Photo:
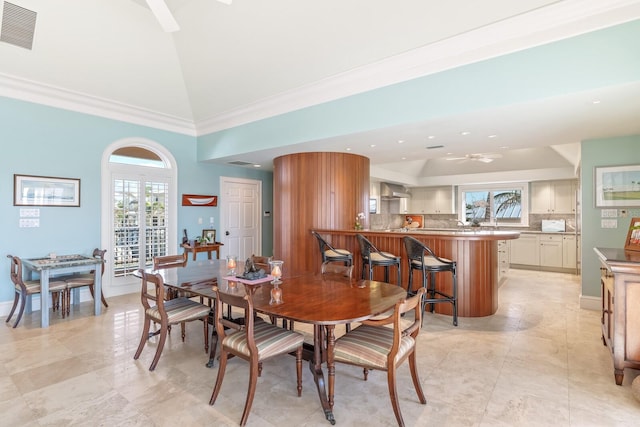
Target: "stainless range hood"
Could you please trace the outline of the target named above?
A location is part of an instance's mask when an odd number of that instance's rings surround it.
[[[380,196],[382,200],[398,199],[405,198],[410,198],[410,194],[407,192],[406,188],[400,185],[396,184],[381,182],[380,187]]]

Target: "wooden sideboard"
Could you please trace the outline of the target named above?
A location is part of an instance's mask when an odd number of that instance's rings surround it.
[[[640,252],[626,251],[621,248],[593,248],[601,262],[602,317],[601,315],[603,345],[608,347],[613,360],[614,376],[617,385],[622,385],[624,374],[624,368],[640,369]]]
[[[380,250],[399,255],[402,259],[401,266],[402,286],[407,288],[408,263],[403,241],[403,237],[409,235],[428,245],[437,255],[457,262],[458,303],[458,317],[480,317],[494,314],[498,308],[498,290],[499,286],[498,261],[498,243],[505,240],[516,239],[520,236],[520,232],[504,231],[419,231],[349,230],[314,229],[336,247],[347,249],[354,254],[354,275],[360,277],[362,265],[359,247],[355,235],[360,232]],[[436,274],[436,288],[450,294],[452,290],[451,274]],[[452,314],[450,304],[436,304],[435,311],[442,314]],[[374,269],[374,280],[384,280],[382,269]],[[320,262],[316,244],[316,259]]]

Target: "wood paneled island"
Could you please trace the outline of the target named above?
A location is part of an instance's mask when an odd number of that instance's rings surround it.
[[[380,250],[386,251],[402,257],[402,286],[406,288],[408,279],[408,265],[402,237],[409,235],[426,244],[439,256],[457,261],[458,297],[458,317],[480,317],[494,314],[498,307],[498,241],[517,239],[521,233],[512,231],[492,230],[465,231],[445,230],[413,230],[409,231],[389,230],[337,230],[315,229],[335,247],[348,249],[354,254],[355,274],[360,276],[362,267],[359,247],[355,236],[359,233],[365,236]],[[452,285],[451,274],[436,274],[436,288],[450,294]],[[435,312],[452,315],[450,304],[435,304]],[[383,268],[374,268],[374,279],[383,280]],[[422,284],[421,276],[414,273],[413,287],[415,289]],[[390,277],[395,277],[392,269]]]

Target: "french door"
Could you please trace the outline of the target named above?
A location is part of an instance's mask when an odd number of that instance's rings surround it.
[[[133,274],[137,269],[152,267],[154,256],[162,256],[172,253],[170,248],[175,239],[170,238],[176,231],[170,229],[170,206],[176,202],[171,195],[171,178],[155,169],[144,171],[144,167],[137,166],[134,174],[121,171],[112,173],[111,186],[111,226],[109,247],[111,261],[110,276],[113,286],[132,284],[140,281]]]

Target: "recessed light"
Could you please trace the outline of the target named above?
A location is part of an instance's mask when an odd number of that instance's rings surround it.
[[[260,168],[262,166],[258,164],[254,164],[253,167],[258,168]]]
[[[376,147],[376,144],[371,144],[370,147],[372,148]]]
[[[428,135],[428,139],[435,139],[435,136],[434,135],[430,135],[429,137]]]
[[[399,145],[400,144],[404,143],[404,140],[398,140]]]
[[[406,160],[406,157],[402,157],[401,160]]]
[[[495,138],[498,136],[494,134],[493,135],[489,135],[488,138]]]
[[[599,104],[602,102],[599,100],[594,100],[593,99],[592,104]]]
[[[468,131],[463,131],[462,130],[461,135],[465,136],[470,134],[470,132]]]
[[[346,151],[351,151],[351,148],[346,148]]]

